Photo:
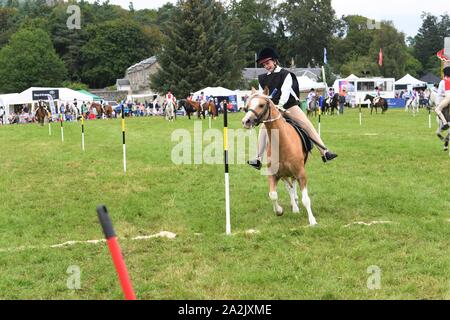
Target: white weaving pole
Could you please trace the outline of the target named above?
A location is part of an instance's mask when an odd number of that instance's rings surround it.
[[[230,203],[230,197],[229,174],[229,162],[228,155],[229,157],[228,150],[228,121],[227,108],[228,107],[224,106],[224,154],[225,176],[225,191],[226,213],[226,234],[231,236],[231,224]]]

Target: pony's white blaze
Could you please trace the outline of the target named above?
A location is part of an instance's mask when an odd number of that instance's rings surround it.
[[[242,121],[244,128],[248,129],[252,127],[253,125],[252,121],[257,119],[254,113],[250,111],[248,111],[242,120]],[[259,99],[255,99],[264,96],[257,96],[255,95],[249,98],[250,99],[248,103],[248,108],[254,111],[257,111],[257,109],[261,104],[262,103]]]

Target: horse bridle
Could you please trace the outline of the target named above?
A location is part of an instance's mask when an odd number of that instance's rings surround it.
[[[259,115],[255,110],[247,108],[244,108],[245,113],[246,112],[251,112],[255,115],[256,119],[255,124],[256,127],[260,125],[261,123],[272,122],[279,119],[271,119],[271,116],[270,99],[265,97],[266,103],[263,108],[263,110]],[[269,120],[263,120],[266,115],[267,114],[268,114],[267,119]]]

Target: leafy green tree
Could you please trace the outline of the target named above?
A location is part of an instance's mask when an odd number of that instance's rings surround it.
[[[363,16],[355,15],[348,15],[350,16],[345,16],[340,19],[338,25],[338,31],[335,37],[330,41],[329,60],[334,67],[339,70],[341,66],[351,59],[354,56],[363,56],[368,55],[369,50],[374,37],[375,30],[369,29],[367,23],[369,19]]]
[[[429,69],[427,65],[431,56],[436,55],[437,52],[443,48],[444,39],[439,26],[439,22],[438,17],[432,15],[428,13],[423,13],[421,17],[423,21],[422,25],[414,39],[414,50],[415,56],[422,64],[427,69]]]
[[[81,79],[83,83],[87,83],[94,88],[102,88],[115,83],[116,79],[124,76],[126,69],[132,65],[142,60],[150,57],[154,54],[153,39],[143,29],[140,25],[135,22],[125,20],[116,20],[97,25],[91,25],[87,31],[91,36],[90,40],[81,48],[81,58],[82,68]]]
[[[397,30],[390,21],[381,21],[380,28],[375,31],[373,40],[370,49],[370,57],[376,62],[378,62],[380,48],[382,48],[383,54],[383,64],[380,68],[379,74],[385,77],[393,77],[399,79],[405,75],[407,55],[407,49],[405,41],[405,35]]]
[[[273,32],[274,26],[274,19],[275,1],[271,0],[240,0],[242,1],[233,0],[230,5],[229,18],[236,18],[239,22],[239,34],[241,43],[245,43],[247,48],[245,58],[247,67],[254,67],[255,61],[255,54],[265,47],[275,47],[279,50],[278,45],[275,40]]]
[[[52,36],[54,46],[58,54],[64,62],[69,72],[70,81],[81,81],[81,76],[82,65],[81,56],[81,49],[89,39],[89,35],[84,25],[79,29],[68,29],[67,24],[68,15],[67,12],[68,4],[62,3],[54,8],[48,20],[49,27],[49,31]]]
[[[241,83],[242,69],[245,64],[242,51],[242,46],[239,42],[238,33],[238,25],[235,20],[226,19],[225,11],[221,3],[213,0],[188,0],[180,1],[173,17],[177,23],[167,26],[163,29],[166,37],[161,51],[157,56],[161,69],[152,77],[151,82],[152,87],[159,92],[166,92],[170,87],[176,96],[185,97],[191,92],[207,86],[220,86],[235,88]]]
[[[59,86],[67,77],[67,71],[63,63],[54,50],[50,37],[43,29],[21,29],[11,37],[11,42],[0,50],[0,91],[5,92],[20,92],[32,86]]]
[[[286,32],[290,35],[289,39],[290,57],[295,57],[296,64],[304,66],[309,64],[314,65],[318,65],[323,63],[324,48],[327,47],[336,29],[337,24],[335,16],[335,12],[331,4],[331,0],[286,0],[286,2],[282,3],[279,8],[281,16],[285,18],[286,24]]]

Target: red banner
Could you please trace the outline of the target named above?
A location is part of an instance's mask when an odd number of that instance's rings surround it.
[[[445,62],[446,62],[450,61],[450,58],[444,55],[444,49],[440,50],[437,54],[437,57],[441,60]]]

